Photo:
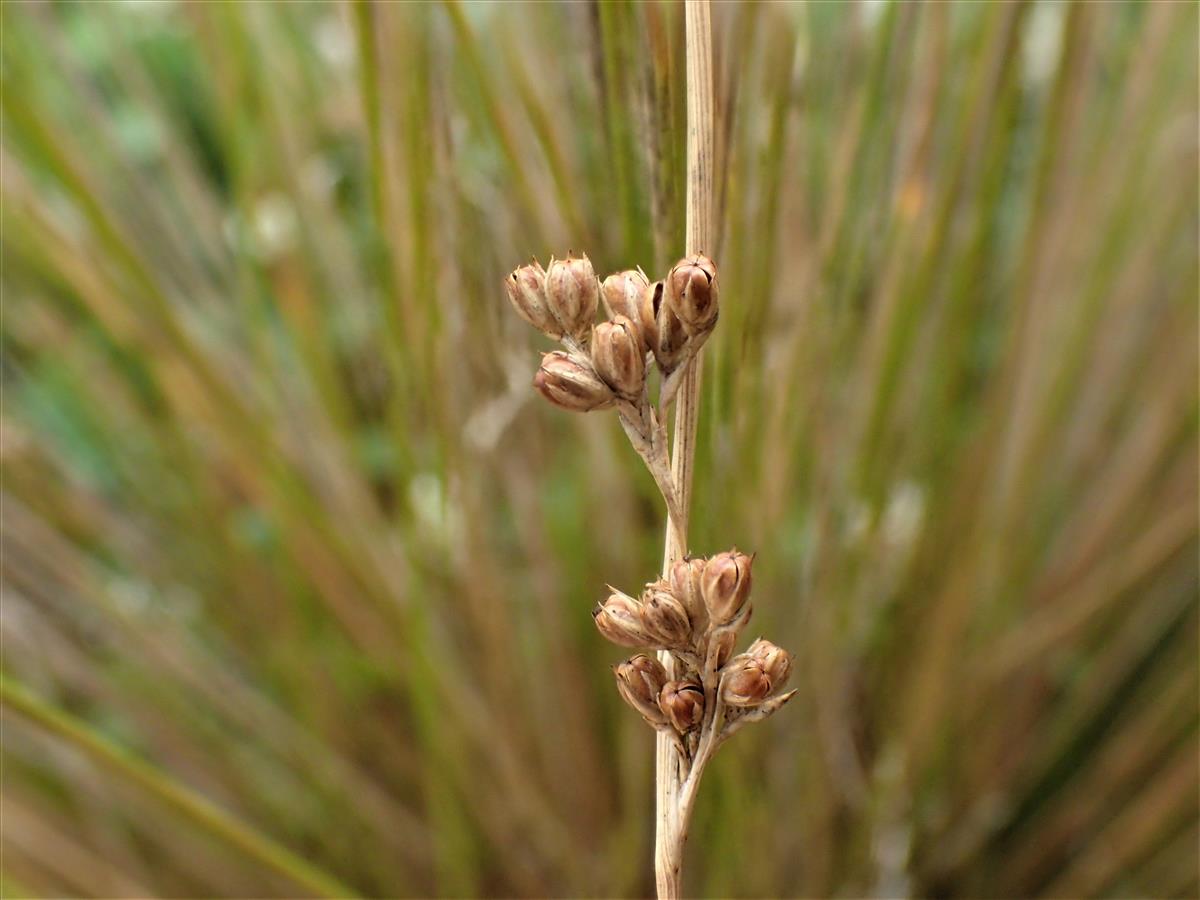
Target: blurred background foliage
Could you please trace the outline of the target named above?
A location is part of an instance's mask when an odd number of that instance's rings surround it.
[[[633,590],[657,570],[663,521],[654,488],[610,415],[570,416],[538,402],[528,387],[541,343],[506,306],[500,279],[521,260],[585,249],[602,273],[639,264],[659,274],[682,250],[684,112],[680,5],[620,3],[3,3],[3,890],[9,895],[646,895],[651,891],[652,737],[612,688],[617,651],[594,635],[588,611],[608,582]],[[747,3],[715,5],[723,318],[706,357],[692,540],[702,554],[736,545],[756,552],[756,627],[798,655],[797,702],[727,746],[708,773],[688,851],[688,889],[714,896],[1195,896],[1197,891],[1197,5],[1190,3]]]

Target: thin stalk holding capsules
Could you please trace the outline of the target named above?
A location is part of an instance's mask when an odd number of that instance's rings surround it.
[[[598,631],[619,646],[657,652],[637,654],[613,668],[619,694],[656,732],[655,874],[659,898],[677,898],[681,891],[683,855],[693,806],[704,770],[719,746],[747,722],[761,720],[779,709],[795,692],[780,692],[791,671],[791,656],[770,642],[758,639],[741,655],[733,651],[752,613],[750,598],[752,557],[734,549],[705,558],[688,556],[688,534],[702,351],[720,315],[717,265],[704,252],[712,244],[713,114],[710,11],[707,0],[686,0],[688,120],[687,253],[661,280],[652,282],[641,269],[614,273],[600,283],[587,257],[552,260],[545,270],[535,261],[512,272],[504,285],[517,314],[565,349],[545,354],[533,385],[551,403],[573,412],[615,409],[625,434],[653,477],[665,504],[668,518],[662,574],[635,596],[614,588],[592,613]],[[647,373],[656,366],[660,374],[658,398],[652,398]],[[669,452],[666,423],[671,405],[675,406],[674,442]],[[609,320],[594,324],[601,302]]]

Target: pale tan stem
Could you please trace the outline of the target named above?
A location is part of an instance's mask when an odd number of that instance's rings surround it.
[[[665,428],[655,420],[648,406],[640,410],[628,401],[622,401],[618,408],[619,419],[633,448],[641,457],[659,489],[667,508],[669,525],[675,529],[674,540],[680,546],[686,546],[686,533],[679,529],[686,527],[686,518],[682,516],[672,473]]]
[[[712,216],[714,144],[714,99],[713,92],[711,18],[709,0],[685,0],[685,24],[687,87],[687,169],[686,254],[712,251],[714,243]],[[683,851],[695,788],[704,764],[698,754],[690,769],[695,776],[685,794],[680,758],[668,736],[659,733],[656,743],[656,881],[659,898],[680,897]],[[701,364],[700,356],[691,362],[677,394],[672,469],[681,522],[668,524],[664,556],[664,575],[668,575],[672,563],[686,553],[687,520],[689,516]],[[674,676],[675,662],[669,651],[659,655],[670,676]]]

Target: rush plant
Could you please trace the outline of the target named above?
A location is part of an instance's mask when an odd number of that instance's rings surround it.
[[[602,636],[625,648],[657,651],[657,656],[638,653],[614,668],[618,692],[668,742],[672,751],[658,852],[660,896],[677,896],[683,847],[700,778],[715,749],[747,723],[764,719],[783,706],[796,692],[781,692],[792,668],[790,654],[765,639],[758,639],[742,654],[733,653],[752,613],[751,592],[753,557],[734,549],[708,557],[669,558],[666,575],[647,583],[637,597],[613,588],[592,614]],[[574,412],[614,409],[631,444],[644,461],[663,497],[675,546],[686,547],[686,517],[672,470],[665,423],[668,410],[719,318],[719,285],[716,264],[699,252],[680,260],[662,280],[651,282],[640,269],[609,275],[601,285],[587,256],[553,260],[545,270],[536,260],[513,271],[504,282],[510,302],[523,318],[547,336],[560,341],[564,349],[545,354],[533,381],[533,387],[555,406]],[[595,320],[601,304],[608,318],[598,325]],[[652,377],[657,368],[657,398],[652,398]]]
[[[705,558],[686,553],[690,459],[700,352],[720,318],[717,264],[698,249],[707,239],[711,192],[712,139],[709,11],[706,2],[687,3],[689,127],[688,168],[688,254],[663,279],[651,282],[640,268],[609,275],[601,284],[587,255],[551,261],[545,270],[536,260],[513,271],[504,282],[509,299],[520,317],[565,348],[545,354],[532,385],[554,405],[577,413],[614,408],[630,443],[646,464],[664,500],[669,520],[663,577],[648,582],[637,597],[613,588],[592,614],[602,636],[623,647],[657,651],[657,656],[638,653],[613,668],[619,694],[659,735],[657,778],[656,879],[660,897],[679,896],[683,850],[700,779],[715,750],[743,725],[769,717],[797,693],[781,691],[793,668],[790,654],[769,641],[757,638],[744,653],[733,653],[751,615],[752,557],[735,549]],[[683,388],[676,424],[675,466],[669,451],[666,424],[668,410]],[[653,370],[658,369],[657,398],[652,398]],[[601,305],[608,319],[595,324]]]
[[[704,768],[686,842],[683,892],[690,897],[1200,897],[1200,560],[1198,560],[1198,4],[1025,2],[712,4],[715,157],[688,176],[688,109],[706,96],[702,52],[688,58],[685,3],[1,3],[0,896],[648,897],[655,824],[671,878],[668,816],[682,767],[672,734],[629,712],[608,669],[666,667],[657,650],[616,648],[597,637],[587,613],[610,582],[636,598],[663,569],[663,500],[618,426],[620,404],[587,416],[552,412],[529,384],[541,355],[566,350],[515,316],[502,294],[508,271],[536,254],[586,250],[601,280],[641,264],[648,282],[698,251],[719,263],[719,321],[679,383],[663,421],[689,545],[755,552],[751,620],[734,654],[760,633],[793,654],[784,714],[743,730]],[[695,716],[696,690],[669,695],[673,721]],[[659,821],[650,742],[662,751]],[[656,412],[661,382],[656,362],[647,375]]]

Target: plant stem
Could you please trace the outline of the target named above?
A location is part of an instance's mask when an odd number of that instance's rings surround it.
[[[685,0],[687,104],[687,165],[686,254],[709,251],[713,245],[712,213],[714,136],[711,21],[709,0]],[[685,791],[681,759],[667,734],[659,733],[656,740],[656,845],[655,858],[657,893],[660,898],[680,897],[683,852],[695,790],[712,742],[702,740],[701,748],[693,762]],[[664,575],[669,575],[671,565],[686,553],[698,405],[701,357],[697,356],[690,364],[677,396],[672,471],[681,522],[668,522],[664,556]],[[665,651],[659,655],[670,677],[675,676],[675,659]],[[710,730],[719,724],[706,719]]]

